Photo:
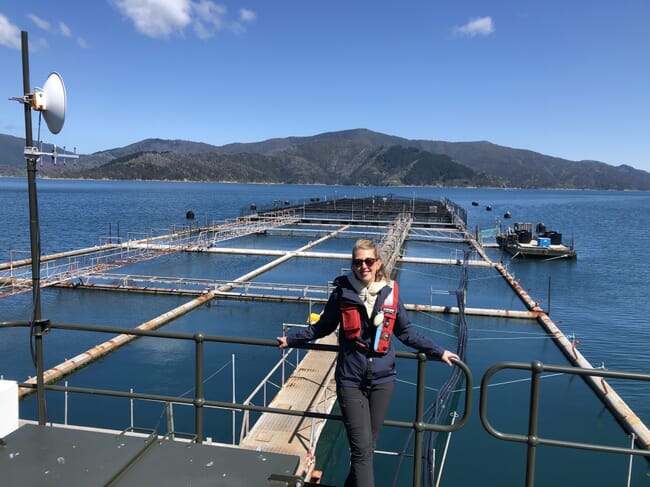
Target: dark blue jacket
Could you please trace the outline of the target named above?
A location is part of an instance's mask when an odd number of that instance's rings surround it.
[[[368,316],[366,308],[346,276],[340,276],[334,282],[336,288],[332,293],[318,322],[287,336],[287,343],[289,347],[323,337],[333,332],[341,322],[341,312],[340,301],[345,301],[358,306],[362,322],[361,339],[366,345],[368,350],[372,350],[376,327],[371,323],[392,288],[385,286],[378,294],[372,314]],[[388,352],[383,355],[368,353],[357,345],[354,340],[347,340],[341,328],[339,335],[339,347],[335,377],[338,385],[349,387],[358,387],[368,385],[369,379],[374,385],[395,380],[395,350],[392,339]],[[432,358],[440,359],[444,351],[441,347],[428,338],[421,335],[411,328],[406,310],[398,296],[398,312],[392,335],[406,345],[419,351],[424,352]],[[371,380],[368,376],[369,366],[371,370]]]

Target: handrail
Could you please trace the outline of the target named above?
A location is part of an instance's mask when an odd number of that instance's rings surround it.
[[[49,331],[59,329],[121,334],[187,340],[195,341],[195,394],[194,398],[146,394],[80,387],[51,385],[43,383],[43,388],[47,390],[146,400],[194,405],[195,443],[202,443],[204,439],[203,430],[203,407],[215,407],[224,409],[262,412],[320,419],[332,419],[342,421],[342,416],[316,412],[274,408],[229,402],[209,400],[203,396],[203,349],[206,342],[230,343],[277,347],[277,340],[238,337],[212,336],[195,333],[196,334],[104,326],[97,326],[57,323],[48,323]],[[466,377],[465,402],[465,413],[459,422],[451,425],[429,424],[424,421],[424,408],[425,376],[427,358],[424,353],[396,351],[397,358],[418,359],[418,383],[416,397],[416,416],[412,422],[386,420],[384,425],[415,430],[415,440],[413,478],[413,486],[419,486],[421,477],[422,445],[422,437],[425,431],[454,431],[462,427],[468,421],[471,410],[472,388],[472,378],[470,369],[461,361],[454,361],[455,365],[461,368]],[[314,350],[337,351],[336,345],[307,344],[294,347]],[[28,321],[0,323],[0,328],[12,326],[30,326]],[[18,383],[19,387],[37,389],[33,383]]]
[[[536,446],[543,445],[579,449],[602,452],[644,456],[650,458],[650,450],[616,447],[591,443],[575,442],[540,437],[537,433],[539,414],[540,384],[542,372],[549,372],[569,374],[584,376],[592,376],[638,380],[650,382],[650,374],[609,371],[601,369],[590,369],[570,366],[546,365],[539,361],[533,361],[529,363],[515,362],[503,362],[495,364],[485,372],[481,381],[479,410],[481,422],[488,433],[501,440],[523,443],[527,444],[526,478],[525,485],[529,487],[534,487],[536,453]],[[528,426],[528,434],[524,435],[520,434],[504,433],[493,427],[488,420],[487,411],[489,384],[490,379],[499,371],[504,369],[531,370],[531,381]]]
[[[534,487],[536,446],[542,445],[611,453],[650,457],[650,449],[625,448],[591,443],[566,441],[540,437],[537,433],[541,373],[546,372],[635,380],[650,382],[650,374],[623,372],[544,364],[538,360],[529,363],[515,362],[499,362],[486,371],[481,380],[479,411],[481,422],[486,431],[499,440],[523,443],[528,445],[526,469],[526,487]],[[57,323],[48,323],[50,331],[59,329],[135,335],[133,336],[190,340],[195,343],[195,394],[193,398],[68,386],[44,384],[46,390],[98,395],[192,405],[195,411],[195,442],[203,442],[203,407],[211,407],[239,411],[279,414],[320,419],[342,420],[342,416],[317,412],[275,408],[250,404],[210,400],[203,397],[203,347],[206,342],[214,342],[277,347],[276,340],[239,337],[219,336],[127,328]],[[490,378],[503,369],[531,370],[531,386],[527,434],[504,433],[494,428],[489,422],[487,409]],[[420,486],[423,443],[422,438],[425,431],[450,432],[457,431],[466,425],[471,414],[473,381],[470,369],[464,362],[453,360],[453,364],[461,369],[467,381],[463,390],[465,398],[463,415],[459,421],[449,424],[425,423],[423,412],[427,356],[423,353],[397,351],[396,356],[401,359],[418,359],[417,375],[416,412],[413,422],[385,419],[384,424],[390,427],[413,429],[415,433],[414,447],[413,486]],[[307,343],[294,347],[313,350],[336,351],[337,346]],[[28,321],[0,322],[0,328],[31,325]],[[30,382],[18,383],[20,388],[37,389],[36,385]]]

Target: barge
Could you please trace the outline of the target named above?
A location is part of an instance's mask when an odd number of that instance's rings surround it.
[[[513,259],[518,257],[550,260],[557,259],[577,259],[577,252],[574,247],[573,243],[567,247],[562,241],[562,234],[558,232],[546,229],[546,226],[542,223],[536,224],[536,232],[533,234],[533,227],[532,223],[515,223],[513,227],[509,227],[504,231],[497,233],[496,237],[497,245],[503,250],[511,255]]]

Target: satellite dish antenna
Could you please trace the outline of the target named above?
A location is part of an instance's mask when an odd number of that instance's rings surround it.
[[[27,164],[27,181],[29,200],[31,247],[31,267],[33,302],[31,313],[32,318],[30,334],[34,341],[34,360],[37,372],[36,376],[39,425],[45,426],[47,417],[45,398],[45,384],[43,368],[43,354],[42,335],[49,330],[49,320],[43,320],[41,313],[40,290],[41,285],[40,230],[38,212],[36,180],[36,164],[40,156],[45,155],[34,145],[32,130],[31,109],[38,110],[44,117],[49,130],[54,134],[58,134],[62,128],[65,120],[66,94],[61,76],[57,72],[52,72],[46,81],[44,88],[33,94],[30,93],[28,35],[27,31],[21,31],[21,40],[23,83],[24,97],[11,99],[24,104],[25,118],[25,146],[24,153]],[[78,158],[77,154],[73,155],[63,154],[69,158]],[[56,149],[53,156],[57,158]]]
[[[42,89],[36,89],[32,103],[32,109],[41,112],[50,132],[57,135],[61,130],[65,121],[66,101],[66,93],[62,77],[56,72],[52,72],[48,77]]]
[[[39,112],[39,116],[43,117],[51,133],[58,134],[64,125],[66,108],[66,93],[62,78],[60,74],[56,72],[51,72],[42,88],[36,88],[34,94],[27,94],[22,98],[15,97],[10,99],[23,103],[26,107],[26,110],[35,110]],[[26,145],[24,153],[26,157],[36,160],[41,156],[51,156],[55,165],[57,161],[57,157],[76,159],[79,157],[76,153],[76,147],[74,154],[67,154],[64,146],[64,152],[61,154],[57,153],[55,144],[52,153],[44,153],[38,148],[32,146],[31,125],[31,120],[28,125],[26,124]],[[39,119],[39,140],[40,138],[40,117]]]

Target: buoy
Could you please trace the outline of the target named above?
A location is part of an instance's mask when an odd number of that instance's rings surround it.
[[[191,210],[190,210],[186,212],[186,219],[193,220],[195,217],[194,212]]]

